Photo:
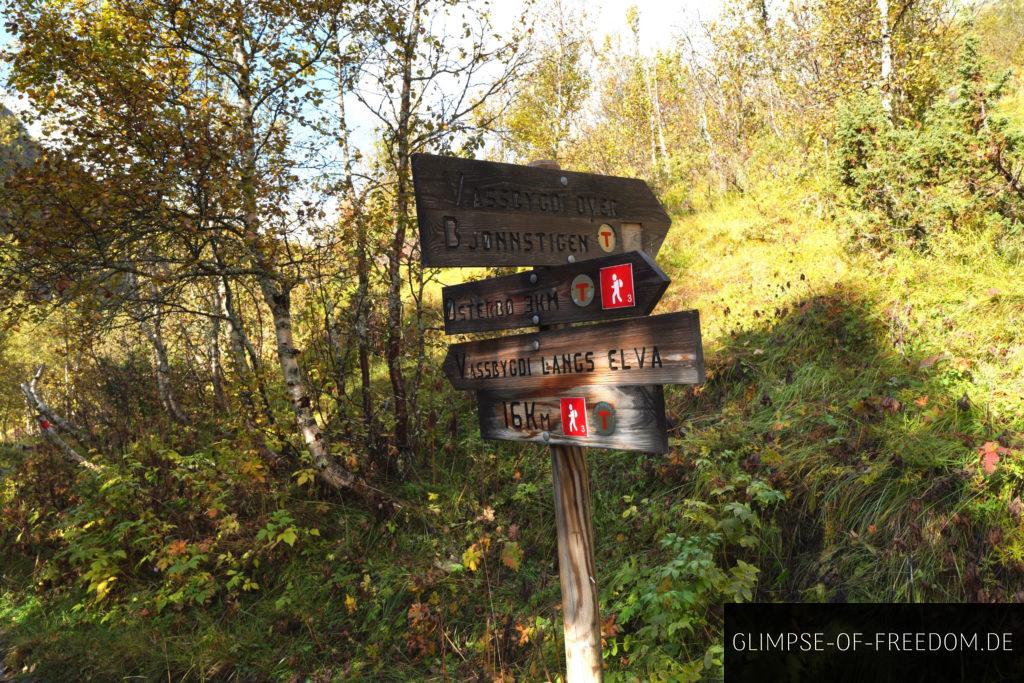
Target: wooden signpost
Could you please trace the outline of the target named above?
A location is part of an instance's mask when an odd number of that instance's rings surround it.
[[[427,266],[530,266],[557,265],[617,253],[642,250],[655,257],[672,222],[648,186],[641,180],[423,154],[412,155],[417,214],[420,230],[422,263]]]
[[[444,287],[442,291],[442,302],[446,334],[453,334],[649,315],[671,281],[645,252],[635,251],[626,253],[479,281]]]
[[[562,171],[551,164],[522,166],[420,154],[411,159],[424,266],[531,266],[531,271],[446,287],[442,293],[446,333],[490,332],[537,325],[539,331],[451,345],[442,368],[455,388],[476,391],[482,437],[549,444],[551,455],[566,656],[566,680],[570,683],[603,680],[589,474],[584,446],[653,452],[667,452],[667,431],[662,384],[700,384],[705,378],[698,311],[649,316],[670,282],[654,261],[671,221],[647,185],[641,180]]]

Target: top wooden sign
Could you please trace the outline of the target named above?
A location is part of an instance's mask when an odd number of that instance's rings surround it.
[[[641,180],[416,153],[411,159],[421,242],[421,256],[424,266],[540,266],[561,264],[639,249],[655,257],[672,222],[646,183]]]

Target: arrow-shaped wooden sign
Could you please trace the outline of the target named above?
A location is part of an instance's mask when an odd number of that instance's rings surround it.
[[[446,334],[452,334],[640,316],[650,314],[671,281],[643,251],[627,253],[446,287],[441,290]]]
[[[640,249],[655,257],[672,222],[648,186],[641,180],[416,153],[411,159],[421,243],[421,259],[425,266],[530,266],[555,265]]]
[[[538,394],[529,392],[502,390],[481,392],[477,394],[481,435],[486,439],[525,441],[547,444],[575,445],[659,453],[668,451],[662,386],[584,386],[565,390],[555,395]]]
[[[552,393],[560,389],[586,385],[700,384],[705,380],[698,311],[685,312],[616,321],[573,328],[510,336],[450,345],[442,368],[455,388],[464,390],[513,389],[529,389]]]

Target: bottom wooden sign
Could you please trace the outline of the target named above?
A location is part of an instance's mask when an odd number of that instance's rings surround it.
[[[517,390],[493,390],[477,392],[481,436],[486,439],[524,441],[663,453],[668,449],[662,386],[617,386],[591,385],[566,390],[555,394]]]

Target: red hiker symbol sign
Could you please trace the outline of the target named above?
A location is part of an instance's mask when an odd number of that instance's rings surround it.
[[[585,398],[581,397],[560,398],[562,428],[565,435],[570,436],[586,437],[588,434]]]
[[[600,280],[602,309],[608,309],[631,307],[635,305],[633,270],[631,262],[618,265],[602,268],[600,272]]]

